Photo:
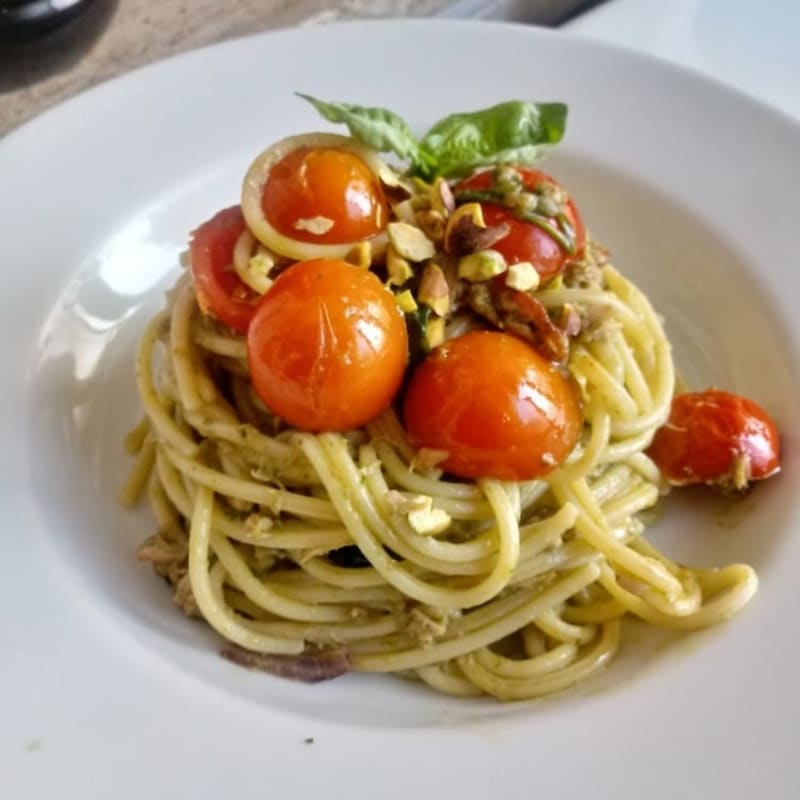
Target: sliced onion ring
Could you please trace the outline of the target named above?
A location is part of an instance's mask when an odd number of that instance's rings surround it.
[[[242,186],[241,205],[248,228],[259,241],[276,253],[297,260],[320,258],[344,259],[362,240],[340,244],[321,244],[299,241],[286,236],[275,229],[265,217],[262,206],[263,190],[272,167],[289,153],[302,147],[327,147],[350,151],[360,158],[380,180],[391,172],[388,166],[372,151],[359,145],[347,137],[330,133],[310,133],[289,137],[277,142],[258,155],[246,173]],[[385,249],[387,237],[384,231],[367,240],[371,245],[373,257],[380,256]]]

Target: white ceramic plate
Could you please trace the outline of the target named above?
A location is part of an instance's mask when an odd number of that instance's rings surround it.
[[[184,56],[113,81],[54,110],[0,142],[3,303],[0,484],[4,529],[0,587],[4,655],[0,671],[0,795],[9,798],[227,797],[255,792],[268,796],[453,797],[516,796],[622,798],[797,796],[800,672],[798,466],[797,248],[800,128],[772,111],[688,72],[593,42],[525,28],[426,21],[311,28],[249,38]],[[669,552],[707,564],[744,559],[758,568],[762,586],[755,602],[734,623],[676,641],[631,633],[618,660],[598,681],[568,696],[514,705],[449,699],[394,679],[355,675],[312,688],[241,670],[218,657],[214,636],[176,611],[163,584],[133,558],[137,542],[151,530],[148,515],[120,510],[114,495],[129,465],[119,440],[138,415],[132,373],[134,342],[172,279],[188,230],[219,208],[236,201],[240,179],[252,156],[279,136],[322,127],[314,113],[292,91],[397,109],[420,131],[441,115],[513,98],[566,100],[571,108],[567,139],[548,167],[570,188],[595,236],[612,247],[617,265],[644,287],[667,318],[682,373],[698,388],[712,383],[753,396],[773,413],[785,437],[784,472],[733,508],[689,494],[675,502],[653,535]]]

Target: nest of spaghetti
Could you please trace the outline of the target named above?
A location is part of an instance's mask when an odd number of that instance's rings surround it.
[[[131,505],[145,493],[158,526],[137,553],[174,588],[175,601],[188,615],[202,618],[225,639],[223,655],[243,665],[313,682],[351,671],[396,673],[453,696],[490,695],[502,700],[534,698],[570,688],[605,666],[620,646],[621,620],[630,615],[658,626],[684,631],[716,624],[736,613],[756,591],[756,575],[745,565],[696,570],[672,562],[645,539],[645,520],[667,487],[645,450],[669,413],[675,381],[670,346],[647,298],[609,263],[607,251],[589,239],[555,276],[542,281],[525,269],[513,270],[514,283],[498,284],[498,263],[485,255],[501,232],[475,216],[474,197],[455,198],[446,183],[396,182],[392,188],[391,218],[405,237],[378,248],[354,247],[348,258],[375,272],[393,291],[406,316],[413,360],[472,330],[501,330],[527,342],[573,381],[581,398],[582,420],[577,441],[565,459],[535,479],[458,478],[446,471],[446,455],[411,440],[402,420],[402,387],[392,403],[364,426],[337,432],[311,432],[290,425],[268,409],[251,381],[246,338],[203,311],[191,276],[185,273],[169,293],[167,307],[150,321],[137,351],[136,376],[145,416],[125,442],[137,459],[121,499]],[[273,281],[292,260],[276,258],[245,224],[231,256],[238,275],[268,258]],[[418,231],[428,244],[416,256],[407,229]]]

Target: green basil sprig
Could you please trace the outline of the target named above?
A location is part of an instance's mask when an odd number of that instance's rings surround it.
[[[467,174],[479,167],[500,164],[531,165],[539,161],[563,136],[566,127],[567,107],[564,103],[536,103],[524,101],[508,101],[474,112],[452,114],[439,121],[419,140],[413,134],[408,124],[392,111],[343,103],[329,103],[307,95],[298,95],[311,103],[324,118],[332,122],[346,124],[354,139],[379,152],[390,152],[410,161],[410,173],[427,180],[439,176],[450,178]]]

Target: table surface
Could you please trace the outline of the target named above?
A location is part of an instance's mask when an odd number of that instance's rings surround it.
[[[223,15],[216,0],[119,0],[110,22],[79,60],[45,76],[29,66],[14,61],[0,88],[0,135],[81,90],[129,70],[193,48],[260,30],[346,18],[437,14],[452,4],[452,0],[242,0],[227,4]],[[796,45],[800,32],[800,1],[784,0],[694,0],[608,0],[562,26],[565,30],[640,50],[687,66],[730,84],[800,118],[800,47]],[[531,4],[546,4],[552,0],[526,0]]]

